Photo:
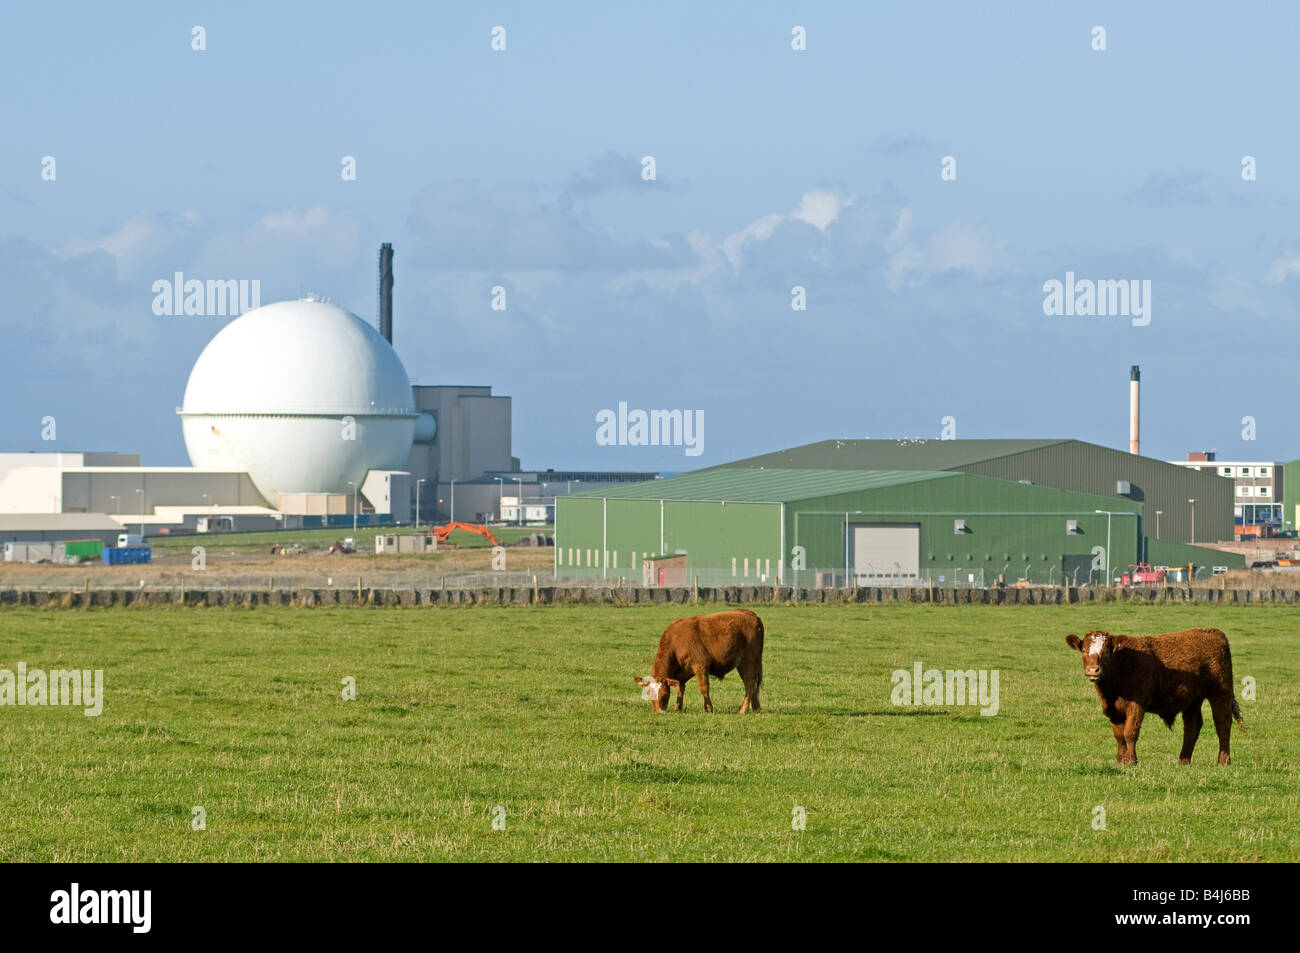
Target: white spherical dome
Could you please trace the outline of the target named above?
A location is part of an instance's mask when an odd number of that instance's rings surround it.
[[[204,348],[191,373],[180,412],[187,450],[194,467],[245,470],[267,501],[276,507],[279,493],[350,492],[349,481],[360,486],[369,469],[406,469],[417,416],[405,368],[391,346],[369,323],[332,304],[313,299],[270,304],[245,313],[222,329]]]

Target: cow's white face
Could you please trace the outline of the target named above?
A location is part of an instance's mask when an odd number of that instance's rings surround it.
[[[1072,635],[1067,637],[1067,643],[1082,654],[1084,664],[1085,676],[1088,680],[1095,683],[1102,677],[1105,664],[1109,661],[1113,650],[1113,645],[1109,634],[1101,631],[1092,631],[1081,637]]]
[[[652,702],[654,712],[666,711],[671,697],[671,680],[661,680],[652,675],[644,677],[634,677],[635,682],[642,687],[642,698]],[[678,685],[679,689],[681,684],[673,682]]]

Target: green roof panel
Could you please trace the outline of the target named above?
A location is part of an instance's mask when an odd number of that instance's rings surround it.
[[[956,440],[838,439],[818,442],[736,461],[713,469],[738,468],[826,469],[886,469],[898,471],[947,470],[1069,442],[1063,439],[968,439]]]
[[[760,502],[785,502],[958,476],[952,472],[901,470],[788,469],[727,467],[719,469],[698,471],[674,477],[641,483],[569,494],[574,497],[625,499]]]

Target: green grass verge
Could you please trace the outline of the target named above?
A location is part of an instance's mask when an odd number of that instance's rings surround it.
[[[683,714],[652,715],[630,677],[647,672],[660,632],[684,607],[395,610],[337,609],[14,611],[0,612],[0,666],[102,668],[107,701],[99,718],[68,708],[0,707],[0,860],[634,860],[1183,861],[1294,860],[1300,857],[1300,679],[1295,666],[1299,611],[1284,607],[1106,606],[1083,607],[758,607],[767,627],[762,713],[738,717],[742,686],[734,673],[712,687],[718,714],[706,717],[692,681]],[[1195,625],[1217,625],[1230,635],[1237,678],[1254,677],[1259,699],[1241,699],[1249,734],[1233,729],[1234,764],[1220,769],[1209,715],[1191,768],[1174,765],[1182,733],[1147,719],[1135,768],[1117,767],[1109,727],[1063,635],[1099,626],[1125,632],[1165,632]],[[1000,713],[986,718],[969,708],[897,708],[890,703],[890,673],[920,661],[927,667],[1000,670]],[[341,681],[356,678],[357,701],[341,699]],[[206,809],[206,831],[191,830],[195,806]],[[806,809],[806,830],[791,829],[794,809]],[[1105,810],[1105,830],[1092,826],[1098,805]],[[504,830],[491,827],[496,807],[504,811]]]

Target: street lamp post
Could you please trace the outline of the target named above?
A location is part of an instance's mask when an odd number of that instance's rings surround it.
[[[416,508],[415,515],[415,527],[418,531],[420,520],[420,484],[426,481],[425,477],[417,480]]]
[[[1188,501],[1191,506],[1191,544],[1196,545],[1195,532],[1195,507],[1196,499],[1191,497]]]
[[[140,512],[141,520],[140,525],[141,527],[140,534],[143,540],[144,534],[144,527],[145,501],[143,488],[137,488],[136,492],[140,494]]]
[[[355,537],[357,530],[358,501],[357,496],[358,490],[357,483],[353,481],[348,481],[348,485],[353,487],[354,491],[354,502],[353,509],[354,523],[353,528]]]
[[[450,515],[449,522],[455,522],[455,515],[454,498],[455,484],[456,480],[452,478],[451,482],[450,511]]]
[[[518,486],[517,493],[517,509],[518,525],[523,525],[522,481],[521,478],[515,477],[514,479]]]
[[[503,478],[497,477],[495,478],[499,485],[498,521],[502,520],[503,492]]]

